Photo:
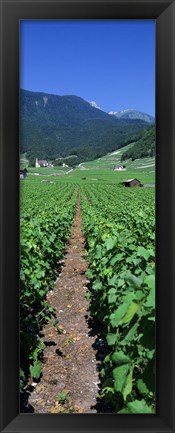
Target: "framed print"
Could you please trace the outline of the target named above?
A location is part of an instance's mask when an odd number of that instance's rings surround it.
[[[20,20],[20,276],[20,391],[21,413],[75,413],[92,414],[155,413],[155,203],[155,20]],[[121,111],[110,111],[117,99],[120,100]],[[110,53],[105,47],[111,46]],[[134,105],[135,109],[125,108]]]
[[[2,63],[1,88],[1,169],[2,177],[1,200],[2,217],[1,280],[1,432],[29,431],[88,432],[174,432],[174,301],[174,99],[174,42],[175,8],[174,1],[129,1],[123,2],[49,1],[1,1],[1,59]],[[109,107],[104,100],[115,91],[113,65],[118,81],[118,106]],[[156,242],[153,229],[155,218],[153,206],[155,159],[156,163]],[[134,95],[135,110],[127,105],[132,100],[126,77],[130,77]],[[128,74],[119,72],[116,51]],[[154,274],[156,278],[156,326],[154,312]],[[156,272],[154,268],[154,247],[156,247]],[[154,105],[155,96],[155,114],[150,105],[151,96]],[[144,74],[139,78],[139,61]],[[123,103],[123,92],[127,94],[127,102]],[[153,48],[155,30],[155,59]],[[154,65],[155,69],[155,95],[154,90]],[[153,363],[156,354],[155,368]]]

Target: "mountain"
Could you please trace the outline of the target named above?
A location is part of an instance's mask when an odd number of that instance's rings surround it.
[[[145,121],[138,119],[118,119],[94,107],[88,102],[79,97],[70,95],[66,96],[60,96],[23,90],[20,90],[20,153],[26,153],[29,159],[35,158],[52,160],[58,158],[74,155],[77,163],[94,159],[125,145],[130,136],[144,129],[148,125]]]
[[[137,119],[142,120],[151,124],[155,123],[155,121],[154,117],[148,114],[132,109],[127,109],[125,110],[116,112],[110,111],[108,114],[115,116],[118,119]]]
[[[143,131],[138,134],[137,135],[137,136],[132,137],[133,145],[128,149],[122,153],[121,161],[124,161],[130,159],[133,161],[136,159],[139,159],[149,157],[154,157],[155,155],[155,126],[151,125]]]

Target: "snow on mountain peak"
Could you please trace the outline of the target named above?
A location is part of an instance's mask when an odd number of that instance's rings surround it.
[[[116,112],[112,111],[108,112],[108,114],[115,115],[120,114],[118,113],[123,113],[129,111],[136,111],[133,109],[126,109],[119,111],[114,111]]]
[[[97,104],[95,101],[88,101],[91,106],[100,110],[102,110]]]

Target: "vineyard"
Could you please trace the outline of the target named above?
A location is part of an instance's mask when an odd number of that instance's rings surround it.
[[[25,386],[30,377],[38,381],[42,373],[42,358],[44,347],[41,332],[46,323],[50,323],[60,331],[54,308],[47,302],[46,295],[50,290],[54,290],[55,281],[60,272],[62,260],[68,239],[70,238],[78,200],[81,208],[82,227],[87,255],[88,268],[86,275],[89,281],[87,293],[90,314],[95,323],[99,324],[104,348],[100,368],[100,392],[98,398],[114,413],[155,413],[155,212],[153,188],[124,188],[117,182],[99,180],[98,182],[86,180],[82,182],[80,178],[55,179],[50,177],[55,180],[42,184],[39,179],[23,181],[21,188],[21,286],[20,290],[21,320],[20,326],[21,338],[21,389]]]
[[[21,195],[21,254],[20,258],[21,268],[20,303],[20,325],[21,343],[20,347],[21,353],[21,383],[23,383],[29,371],[34,378],[38,378],[41,373],[41,363],[40,358],[43,348],[39,335],[43,325],[54,316],[54,310],[46,303],[46,294],[54,285],[57,273],[59,272],[59,261],[63,254],[65,243],[69,237],[74,215],[77,198],[76,188],[72,188],[68,185],[64,186],[60,189],[58,184],[54,185],[50,184],[44,186],[38,183],[36,189],[30,184],[26,184],[25,193]]]

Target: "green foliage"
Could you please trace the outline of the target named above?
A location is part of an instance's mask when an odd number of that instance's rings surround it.
[[[20,390],[24,387],[25,383],[25,374],[23,370],[22,369],[21,367],[20,369]]]
[[[153,413],[155,404],[154,397],[155,377],[154,373],[155,341],[155,270],[154,235],[155,231],[154,198],[153,191],[146,189],[123,190],[119,188],[100,184],[102,185],[89,185],[82,188],[82,199],[83,223],[88,252],[89,268],[88,277],[91,283],[91,313],[101,322],[104,336],[109,347],[109,352],[104,361],[105,365],[102,376],[102,398],[114,405],[114,410],[118,413]],[[111,383],[109,387],[105,383]]]
[[[114,386],[115,391],[118,392],[122,392],[125,386],[126,382],[127,375],[130,365],[130,363],[126,363],[128,364],[124,364],[117,367],[113,370]]]
[[[48,290],[52,289],[58,272],[59,261],[63,255],[65,243],[69,236],[74,215],[77,196],[76,188],[64,185],[60,188],[55,184],[45,184],[37,183],[37,188],[34,188],[33,183],[22,183],[21,192],[20,245],[21,246],[20,263],[20,274],[21,278],[20,291],[20,312],[21,368],[27,380],[29,372],[33,378],[38,379],[41,373],[41,361],[43,348],[43,344],[40,339],[40,333],[44,324],[48,322],[55,314],[53,308],[47,303],[46,296]],[[58,323],[56,319],[54,323]]]
[[[30,369],[31,377],[35,379],[39,379],[40,378],[42,365],[40,361],[36,360],[35,360],[33,365],[30,366]]]
[[[149,127],[140,133],[139,132],[138,136],[133,137],[131,141],[135,141],[135,142],[128,150],[123,152],[121,159],[121,161],[124,161],[131,158],[133,160],[140,158],[151,157],[155,156],[155,127],[153,126],[149,126]]]
[[[28,163],[29,167],[35,167],[35,163],[36,159],[33,157],[34,158],[30,158]]]
[[[68,391],[62,390],[64,391],[59,392],[57,396],[57,399],[60,404],[64,404],[69,401]]]

